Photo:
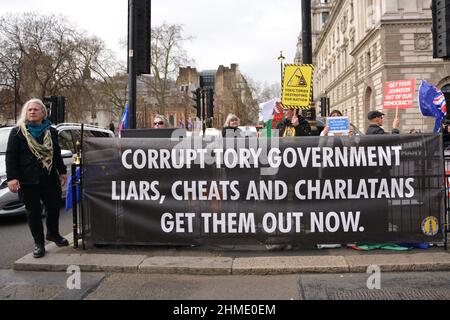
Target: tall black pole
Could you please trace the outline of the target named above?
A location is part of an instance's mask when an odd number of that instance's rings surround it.
[[[129,129],[136,129],[137,125],[136,120],[136,88],[137,84],[136,79],[136,75],[135,52],[136,54],[135,46],[136,40],[134,15],[135,11],[135,7],[134,0],[129,0],[129,18],[128,51],[128,58],[129,80],[128,105],[129,109]]]
[[[311,0],[302,0],[302,30],[303,52],[303,64],[313,64],[312,53],[312,37],[311,14]]]
[[[206,133],[206,127],[207,129],[206,122],[206,94],[205,90],[207,89],[202,89],[201,94],[201,101],[202,109],[201,113],[202,115],[202,126],[203,134],[205,137]]]
[[[303,56],[303,64],[313,64],[312,49],[312,31],[311,14],[312,16],[311,7],[311,0],[302,0],[302,24]],[[315,113],[312,106],[311,113],[311,117],[316,118],[313,116]],[[308,116],[309,118],[309,113],[306,113]]]

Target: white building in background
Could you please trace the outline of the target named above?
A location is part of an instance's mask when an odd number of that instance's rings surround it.
[[[386,82],[407,79],[416,79],[416,94],[413,109],[399,110],[402,132],[408,132],[413,129],[431,133],[434,127],[434,119],[421,116],[418,104],[418,91],[423,79],[442,89],[450,102],[450,62],[439,59],[433,59],[432,48],[433,43],[431,31],[432,21],[430,6],[432,0],[313,0],[312,6],[313,44],[313,58],[315,67],[314,98],[316,105],[320,107],[320,98],[326,96],[330,98],[331,109],[338,109],[351,118],[351,122],[364,131],[368,125],[366,116],[369,111],[378,110],[386,113],[385,129],[390,129],[396,110],[383,110],[383,104]],[[300,38],[297,55],[297,62],[301,62],[301,40]]]

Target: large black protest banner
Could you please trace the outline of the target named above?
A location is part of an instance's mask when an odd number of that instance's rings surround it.
[[[151,244],[182,245],[197,244],[226,245],[281,243],[293,243],[307,245],[322,243],[386,243],[443,242],[444,203],[442,146],[441,137],[429,135],[387,135],[373,136],[323,138],[241,139],[223,139],[211,136],[208,141],[197,138],[190,138],[180,141],[168,139],[86,139],[83,154],[83,198],[86,241],[98,244]]]

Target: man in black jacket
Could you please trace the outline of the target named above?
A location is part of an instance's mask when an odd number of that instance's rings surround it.
[[[373,135],[386,134],[385,130],[381,127],[383,126],[384,114],[378,111],[372,111],[368,113],[368,119],[370,123],[370,125],[368,129],[366,134],[369,135]],[[399,126],[399,120],[400,119],[396,118],[394,120],[392,134],[400,134],[400,132],[398,128]]]
[[[280,137],[286,137],[311,136],[311,127],[307,120],[300,115],[295,115],[295,111],[286,109],[284,111],[284,117],[282,122],[278,124],[277,129],[280,130]]]
[[[366,205],[368,209],[365,210],[366,214],[362,219],[361,225],[377,226],[379,232],[389,232],[389,204],[387,199],[371,199],[366,201]],[[372,111],[368,113],[368,118],[370,125],[367,131],[366,135],[382,135],[389,134],[382,128],[384,117],[385,115],[381,112],[377,111]],[[376,176],[378,175],[384,178],[390,176],[390,170],[387,168],[379,168],[372,171],[371,174]],[[400,134],[399,128],[399,119],[395,117],[393,124],[392,134]]]

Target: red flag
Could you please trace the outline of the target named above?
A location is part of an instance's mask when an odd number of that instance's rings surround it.
[[[272,124],[272,128],[275,129],[277,128],[278,123],[279,123],[283,120],[284,114],[282,106],[280,102],[276,102],[276,107],[274,111],[274,116]]]

